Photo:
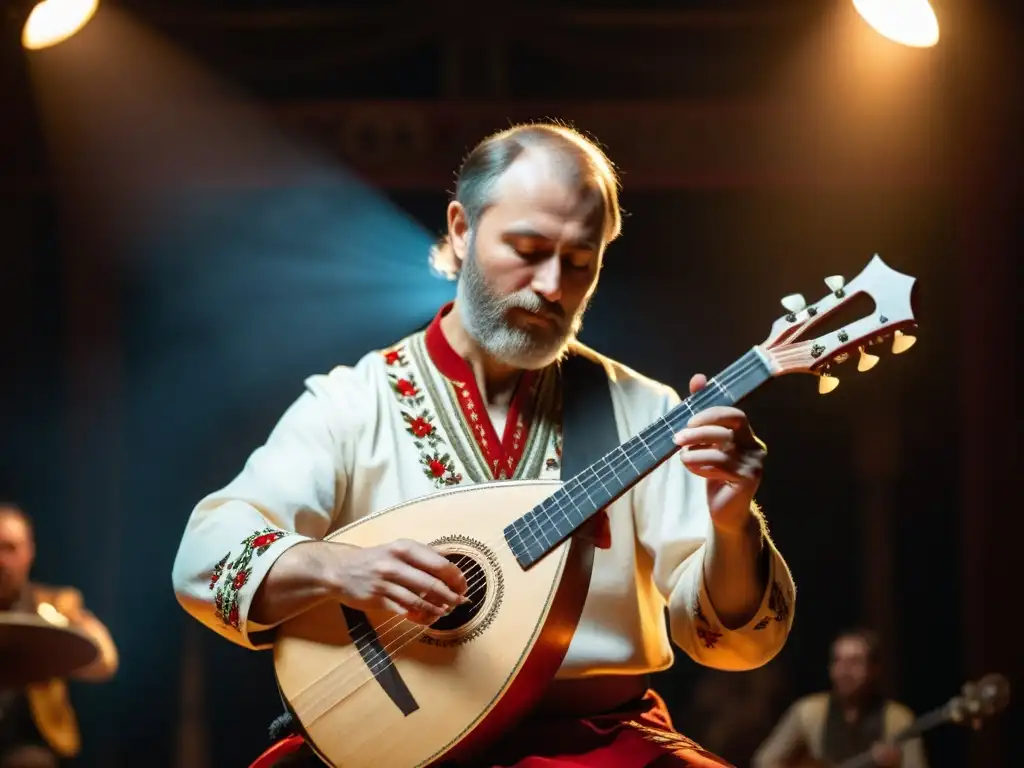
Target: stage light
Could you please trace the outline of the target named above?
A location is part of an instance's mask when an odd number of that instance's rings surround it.
[[[913,47],[932,47],[939,41],[939,27],[936,15],[928,0],[853,0],[853,5],[864,20],[879,33],[896,42]]]
[[[26,49],[35,50],[49,47],[68,39],[84,27],[96,12],[99,0],[43,0],[36,4],[29,14],[22,31],[22,44]]]

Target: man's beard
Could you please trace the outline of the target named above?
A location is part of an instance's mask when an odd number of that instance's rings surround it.
[[[571,319],[566,318],[564,309],[560,305],[547,301],[528,288],[508,296],[496,295],[480,270],[476,258],[475,239],[471,239],[467,255],[459,276],[456,297],[466,331],[491,357],[509,366],[524,369],[540,369],[558,360],[579,332],[587,301],[583,303]],[[508,315],[513,309],[522,309],[551,319],[552,324],[531,324],[521,327],[510,322]]]

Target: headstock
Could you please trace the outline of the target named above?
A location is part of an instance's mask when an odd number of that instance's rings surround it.
[[[892,353],[899,354],[909,349],[917,339],[906,332],[917,327],[914,309],[916,294],[916,279],[892,269],[876,254],[859,274],[847,283],[841,276],[826,277],[825,282],[830,292],[816,303],[808,306],[800,293],[787,296],[781,300],[788,313],[775,320],[768,338],[758,347],[769,360],[775,374],[804,373],[819,375],[819,392],[825,394],[835,389],[839,381],[827,373],[831,365],[846,362],[854,352],[859,354],[857,369],[862,372],[869,370],[879,361],[879,357],[868,352],[869,348],[892,338]],[[811,338],[815,327],[844,307],[859,294],[866,294],[874,303],[874,311],[835,331]]]
[[[975,729],[979,728],[983,719],[991,716],[1002,710],[1008,705],[1010,696],[1010,685],[1006,678],[999,674],[988,674],[976,681],[969,682],[964,685],[960,695],[951,699],[945,706],[947,720],[956,723],[968,723]]]

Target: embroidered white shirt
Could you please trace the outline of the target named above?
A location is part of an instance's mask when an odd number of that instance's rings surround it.
[[[523,376],[501,437],[495,433],[468,366],[449,347],[438,324],[445,307],[427,330],[412,335],[386,350],[369,353],[355,364],[308,378],[305,389],[232,481],[202,499],[190,514],[173,568],[173,585],[180,604],[196,619],[238,645],[260,650],[273,644],[271,629],[247,618],[252,597],[276,558],[296,543],[322,537],[360,518],[447,487],[504,478],[560,478],[559,382],[554,367]],[[670,639],[695,661],[714,668],[740,670],[765,664],[783,647],[793,622],[795,589],[789,568],[770,539],[769,581],[758,611],[747,625],[730,631],[722,625],[704,588],[703,548],[711,527],[705,483],[673,456],[608,508],[611,548],[597,550],[591,584],[583,614],[559,674],[559,678],[660,671],[674,662]],[[674,390],[600,356],[608,372],[618,433],[625,442],[681,402]]]

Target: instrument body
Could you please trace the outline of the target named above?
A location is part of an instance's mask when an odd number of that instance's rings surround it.
[[[457,562],[467,575],[469,603],[427,630],[383,611],[365,613],[377,641],[376,652],[365,661],[357,641],[370,630],[348,628],[344,611],[335,604],[323,604],[285,624],[274,648],[278,685],[313,748],[327,763],[342,766],[386,765],[413,766],[428,764],[444,755],[468,755],[483,746],[534,704],[560,667],[584,605],[593,559],[593,545],[580,537],[562,543],[534,567],[524,571],[500,535],[503,527],[550,495],[561,485],[560,481],[499,482],[455,488],[386,510],[333,533],[327,540],[366,547],[403,537],[425,542]]]
[[[593,560],[593,545],[575,534],[590,520],[680,449],[672,439],[696,412],[715,405],[732,405],[772,378],[795,372],[820,376],[820,392],[833,391],[837,380],[824,372],[861,352],[858,370],[867,371],[879,359],[864,349],[892,337],[894,354],[907,350],[915,339],[903,333],[915,325],[911,296],[916,280],[891,269],[876,256],[848,285],[838,275],[826,278],[830,293],[811,306],[796,294],[782,299],[787,313],[775,321],[768,336],[663,417],[575,476],[559,481],[515,481],[454,488],[374,514],[327,537],[331,540],[368,548],[406,537],[431,545],[452,559],[465,573],[472,601],[427,629],[385,612],[361,613],[336,604],[322,604],[279,626],[274,654],[279,689],[313,751],[328,765],[357,768],[385,765],[407,768],[475,754],[529,709],[557,673],[583,611]],[[834,312],[862,293],[874,300],[873,312],[834,331],[811,337]],[[473,584],[484,587],[474,596]]]

